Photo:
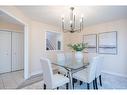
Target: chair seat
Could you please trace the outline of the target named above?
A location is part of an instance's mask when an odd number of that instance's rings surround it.
[[[53,77],[53,89],[61,86],[67,83],[69,83],[69,78],[66,77],[62,75],[58,74],[54,74]]]
[[[88,80],[88,74],[89,74],[87,70],[88,69],[84,69],[82,70],[77,72],[73,74],[73,78],[77,79],[83,82],[89,83],[93,81]]]

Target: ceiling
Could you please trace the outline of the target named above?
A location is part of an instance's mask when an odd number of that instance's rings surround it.
[[[19,26],[24,26],[24,25],[12,17],[2,11],[0,11],[0,23],[7,23],[21,25]]]
[[[79,21],[79,17],[82,15],[84,15],[84,26],[88,26],[96,24],[105,22],[114,20],[123,18],[127,18],[127,6],[75,6],[74,5],[75,9],[74,11],[78,19],[76,20]],[[70,13],[70,6],[15,6],[20,9],[24,14],[25,15],[34,20],[43,22],[44,23],[53,25],[58,26],[62,25],[61,24],[61,16],[64,15],[66,20],[68,17],[69,19]],[[0,20],[5,20],[4,17],[0,18]],[[11,22],[15,22],[15,21],[11,19],[12,20],[7,20]]]
[[[75,10],[74,10],[77,17],[77,18],[81,16],[83,13],[84,17],[84,26],[87,26],[96,24],[105,22],[118,19],[125,18],[127,17],[127,6],[74,6],[75,8]],[[25,15],[34,20],[38,21],[42,21],[44,23],[53,25],[57,26],[61,25],[61,16],[64,15],[66,19],[68,17],[69,19],[70,11],[70,6],[17,6]]]

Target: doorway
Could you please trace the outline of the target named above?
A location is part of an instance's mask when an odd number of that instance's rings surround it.
[[[27,24],[26,24],[11,14],[10,14],[4,10],[0,10],[0,19],[2,20],[0,20],[3,24],[3,22],[15,24],[20,25],[23,27],[23,31],[21,31],[25,33],[23,33],[24,35],[24,52],[23,56],[24,60],[23,58],[24,71],[23,73],[24,75],[23,74],[24,78],[25,79],[29,78],[29,70],[28,66],[29,68],[28,64],[28,60],[29,62],[28,57],[28,28]],[[1,29],[0,30],[12,31],[16,29],[15,28],[14,26],[12,29],[7,29],[7,27],[5,27]]]

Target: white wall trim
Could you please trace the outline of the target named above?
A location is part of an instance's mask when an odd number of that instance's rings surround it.
[[[30,77],[30,73],[29,70],[30,72],[29,61],[29,36],[28,25],[25,25],[24,34],[24,78],[27,79]]]
[[[127,78],[127,75],[118,73],[107,71],[102,71],[102,73],[105,73],[113,75],[122,77]]]
[[[39,70],[37,71],[31,72],[31,75],[29,76],[31,76],[43,73],[43,71]]]
[[[0,9],[0,11],[4,12],[5,13],[11,17],[15,19],[24,25],[24,79],[28,79],[30,77],[29,66],[29,43],[28,39],[29,41],[28,29],[28,25],[20,19],[13,15],[7,11],[3,9]]]

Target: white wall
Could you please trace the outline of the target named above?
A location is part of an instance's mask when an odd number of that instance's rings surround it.
[[[38,74],[36,73],[40,73],[44,70],[41,69],[40,57],[47,57],[53,62],[57,61],[56,60],[56,53],[58,52],[62,52],[60,51],[45,51],[45,37],[46,39],[45,35],[46,37],[45,32],[48,31],[53,31],[60,32],[60,29],[57,27],[56,27],[49,25],[34,21],[32,21],[31,26],[31,59],[30,57],[31,61],[31,75]]]
[[[24,30],[24,26],[22,26],[10,23],[4,22],[0,22],[0,30],[8,30],[18,32],[23,32]]]
[[[82,39],[83,35],[88,34],[96,34],[104,32],[113,31],[117,31],[118,33],[118,54],[116,55],[111,55],[105,54],[104,57],[105,57],[104,62],[104,67],[103,71],[106,72],[118,75],[125,76],[127,77],[127,43],[126,45],[127,37],[127,19],[122,19],[120,20],[108,22],[106,22],[102,24],[98,24],[93,26],[88,26],[90,27],[85,28],[83,32],[79,34],[79,33],[70,34],[69,37],[70,42],[67,43],[71,43],[82,42]],[[87,54],[85,54],[85,57],[87,57]]]

